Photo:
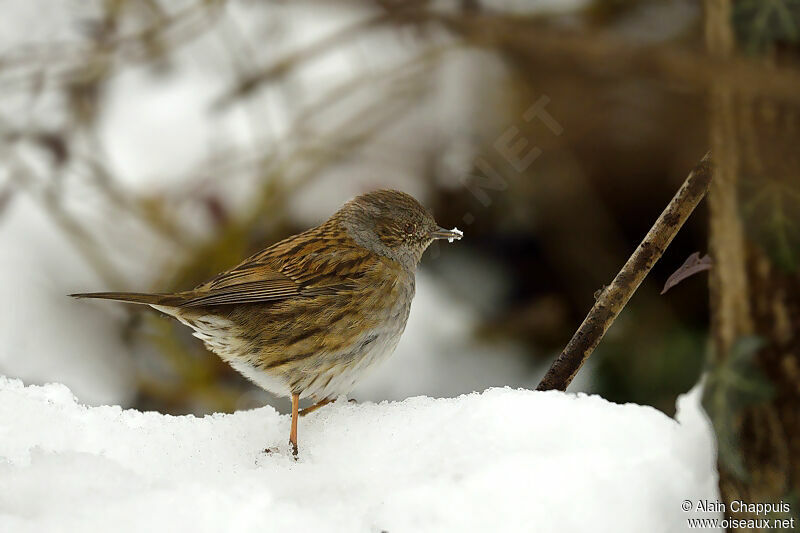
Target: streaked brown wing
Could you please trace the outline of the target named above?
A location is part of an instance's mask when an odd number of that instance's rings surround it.
[[[217,289],[211,290],[204,294],[193,296],[181,303],[179,307],[192,307],[218,305],[273,302],[295,297],[309,297],[341,293],[354,289],[354,284],[349,282],[340,283],[327,286],[311,287],[302,287],[293,282],[289,283],[280,281],[266,280],[232,285],[223,289]]]
[[[234,284],[221,288],[211,289],[204,292],[196,291],[194,295],[181,304],[181,307],[191,307],[204,306],[277,301],[301,295],[301,288],[294,282],[287,278],[287,280],[271,279]]]
[[[185,294],[186,300],[179,306],[186,307],[274,302],[296,297],[308,297],[345,292],[355,288],[348,272],[330,268],[346,257],[353,253],[353,249],[342,243],[310,238],[308,234],[301,234],[251,257],[232,269],[221,274],[212,280]]]

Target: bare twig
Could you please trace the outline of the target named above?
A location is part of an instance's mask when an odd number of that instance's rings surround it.
[[[606,78],[638,76],[656,80],[669,85],[704,93],[711,85],[722,84],[737,94],[754,95],[795,102],[800,98],[800,71],[794,68],[767,66],[747,59],[715,56],[669,44],[638,45],[606,33],[593,31],[570,32],[541,25],[531,26],[530,22],[501,14],[489,14],[466,17],[428,12],[427,19],[438,21],[451,31],[473,44],[495,47],[520,54],[552,69]]]
[[[608,329],[692,212],[708,190],[712,177],[711,156],[709,152],[694,169],[645,237],[609,286],[600,294],[591,310],[564,350],[556,360],[538,386],[536,390],[566,390],[578,371],[600,342]]]
[[[168,16],[162,17],[152,25],[129,34],[87,39],[76,42],[67,41],[47,43],[43,45],[26,45],[0,54],[0,90],[27,90],[34,80],[42,78],[57,84],[64,84],[109,76],[112,70],[116,71],[128,64],[135,64],[152,60],[154,50],[158,48],[171,51],[205,34],[214,24],[224,11],[220,2],[200,0]]]
[[[329,51],[344,42],[360,35],[363,30],[381,25],[391,21],[391,17],[384,14],[380,14],[358,22],[335,32],[331,35],[325,37],[306,47],[288,55],[265,69],[247,76],[234,87],[221,96],[214,105],[215,108],[224,108],[238,98],[245,97],[249,95],[260,86],[286,75],[290,70],[317,56]]]

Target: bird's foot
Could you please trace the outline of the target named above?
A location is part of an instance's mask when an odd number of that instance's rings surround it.
[[[334,400],[328,399],[319,402],[311,406],[299,411],[299,417],[303,417],[316,411],[332,402]]]
[[[313,405],[299,411],[299,416],[303,417],[314,412],[331,403],[336,400],[331,399],[327,399],[319,402]],[[353,399],[349,399],[348,402],[352,404],[358,404],[357,400]]]

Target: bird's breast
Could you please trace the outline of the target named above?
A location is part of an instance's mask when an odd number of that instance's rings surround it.
[[[286,368],[287,376],[294,390],[300,391],[301,397],[309,397],[319,400],[329,398],[333,399],[352,390],[359,380],[394,352],[406,327],[415,290],[414,278],[410,277],[399,277],[380,296],[380,303],[373,306],[366,305],[364,319],[353,324],[347,333],[348,339],[332,339],[331,346],[338,345],[337,349],[323,351]],[[332,332],[341,329],[333,325]]]

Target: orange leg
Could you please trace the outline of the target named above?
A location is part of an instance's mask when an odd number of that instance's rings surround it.
[[[325,406],[334,401],[335,400],[329,399],[324,400],[320,401],[313,405],[300,411],[299,414],[300,417],[303,417]]]
[[[299,394],[292,394],[292,417],[290,437],[290,442],[292,446],[294,456],[297,458],[298,454],[297,423],[298,423],[299,399]]]

